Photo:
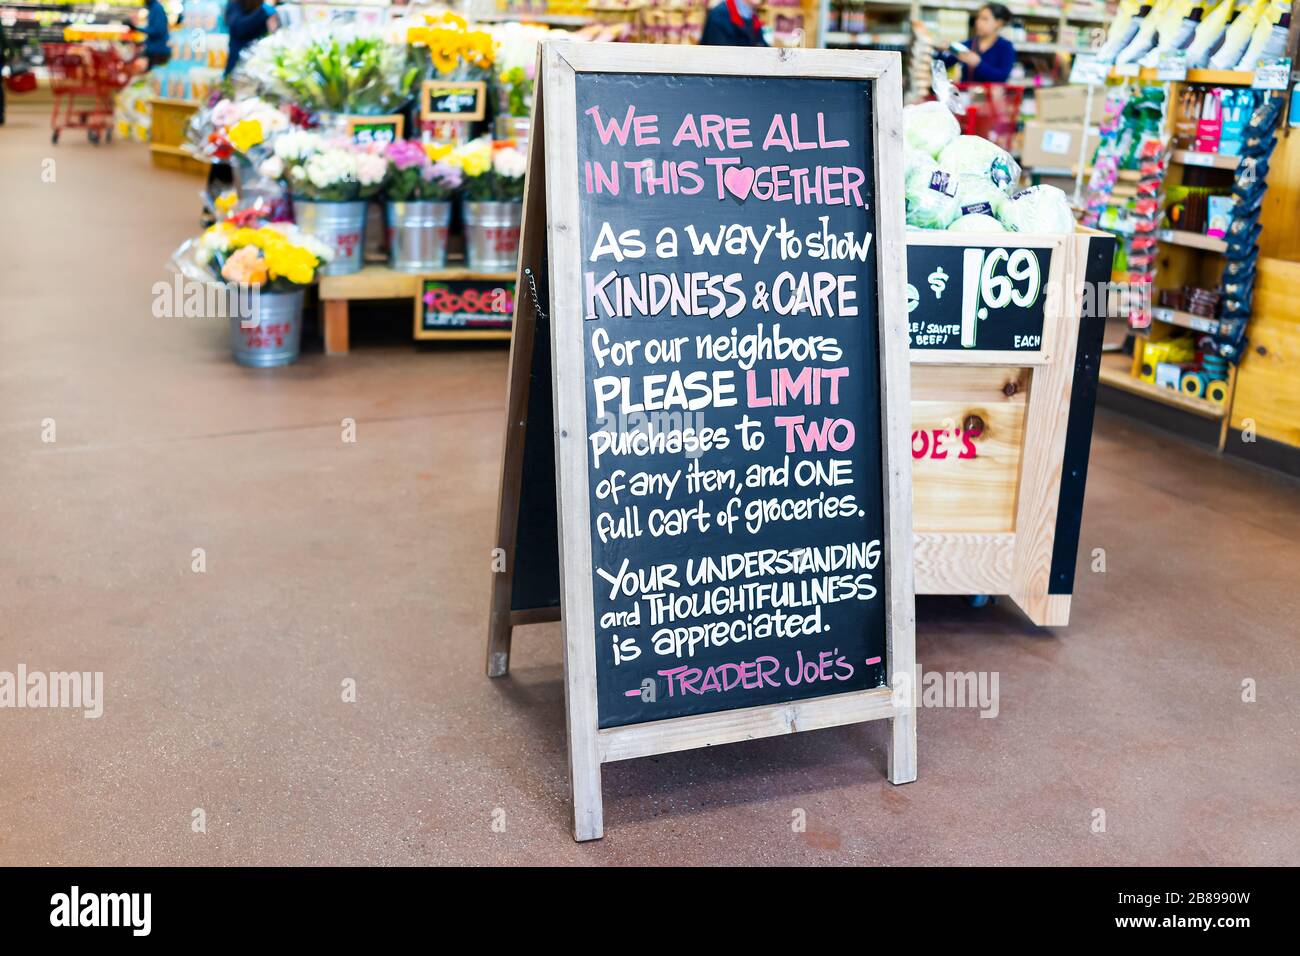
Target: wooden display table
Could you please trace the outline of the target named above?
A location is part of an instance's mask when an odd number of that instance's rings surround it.
[[[196,175],[206,175],[209,169],[208,165],[200,161],[183,148],[188,124],[199,105],[194,101],[160,97],[150,99],[151,107],[151,161],[156,166],[174,169]]]
[[[513,283],[514,273],[481,273],[462,267],[453,267],[425,274],[412,274],[395,271],[384,265],[366,265],[358,272],[348,275],[323,277],[319,284],[326,354],[343,355],[349,352],[350,301],[358,300],[411,299],[415,315],[414,337],[423,340],[454,339],[483,340],[510,340],[509,328],[448,327],[435,329],[422,327],[419,299],[426,280],[457,282],[467,281]]]

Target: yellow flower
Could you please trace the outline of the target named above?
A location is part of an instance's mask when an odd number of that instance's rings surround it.
[[[268,271],[272,279],[283,277],[296,284],[307,284],[311,282],[318,264],[316,256],[303,247],[297,246],[277,234],[276,241],[269,243],[264,249]]]
[[[232,190],[227,190],[215,199],[214,204],[216,210],[223,219],[228,215],[238,201],[238,195],[236,191]]]
[[[431,162],[437,162],[449,156],[454,147],[449,143],[423,143],[423,148],[427,156]]]
[[[233,147],[241,153],[246,152],[252,147],[261,143],[265,137],[260,121],[253,119],[246,119],[235,124],[229,128],[227,135]]]

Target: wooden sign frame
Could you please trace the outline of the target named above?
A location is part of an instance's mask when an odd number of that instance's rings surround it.
[[[482,121],[486,114],[487,85],[485,81],[447,81],[430,80],[422,82],[420,100],[420,113],[422,121],[435,121],[442,120],[471,122]],[[431,95],[434,91],[444,89],[464,89],[475,89],[477,98],[477,107],[472,113],[451,113],[432,110],[430,106]]]
[[[405,118],[403,114],[395,114],[368,116],[352,114],[347,117],[347,133],[349,140],[355,143],[355,130],[357,126],[381,124],[394,126],[395,141],[403,138]]]
[[[486,670],[491,678],[507,674],[512,627],[556,618],[553,608],[519,612],[511,607],[537,306],[529,291],[532,276],[550,274],[550,349],[564,658],[566,710],[575,840],[593,840],[603,836],[602,763],[878,719],[891,720],[887,778],[899,785],[917,776],[909,370],[905,284],[901,64],[898,54],[797,49],[708,48],[550,41],[541,44],[530,140],[530,159],[516,295],[498,530],[506,571],[494,575]],[[861,80],[873,85],[876,289],[879,347],[884,554],[882,560],[887,683],[872,689],[605,728],[599,728],[583,327],[565,317],[582,316],[580,213],[578,188],[576,74],[605,73],[798,77]]]

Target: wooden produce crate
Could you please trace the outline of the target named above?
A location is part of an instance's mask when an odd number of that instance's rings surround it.
[[[922,594],[1008,595],[1036,625],[1052,626],[1068,624],[1076,560],[1114,241],[1108,234],[1082,229],[1071,235],[908,233],[908,304],[910,309],[913,430],[912,434],[916,591]]]
[[[204,176],[208,174],[208,165],[196,159],[187,151],[183,149],[186,127],[199,105],[192,101],[155,97],[150,100],[151,106],[151,160],[154,165]]]

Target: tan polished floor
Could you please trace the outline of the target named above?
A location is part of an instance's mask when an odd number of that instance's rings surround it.
[[[151,317],[152,283],[168,280],[167,253],[196,229],[198,179],[151,168],[141,145],[92,148],[77,133],[50,147],[44,111],[15,109],[0,133],[0,669],[104,671],[106,704],[97,721],[66,710],[0,710],[0,864],[671,863],[1117,864],[1300,863],[1300,490],[1294,482],[1212,456],[1104,413],[1098,421],[1081,548],[1105,548],[1107,571],[1079,574],[1072,626],[1055,633],[1035,629],[1007,606],[974,611],[955,598],[920,602],[917,653],[926,671],[998,671],[1000,714],[983,720],[973,708],[925,709],[919,718],[920,780],[898,789],[883,781],[884,725],[854,727],[610,765],[604,772],[606,840],[579,846],[570,839],[558,625],[519,633],[512,677],[492,683],[481,672],[506,368],[503,347],[417,348],[397,334],[327,360],[315,340],[294,368],[258,373],[233,366],[220,324]],[[358,442],[341,442],[342,419],[357,420]],[[207,573],[191,573],[193,549],[205,549]],[[358,702],[341,701],[341,682],[356,680]],[[207,834],[191,831],[194,809],[205,811]],[[1244,680],[1256,682],[1258,702],[1241,701]],[[44,420],[54,419],[57,441],[42,442]],[[54,158],[55,182],[42,182],[43,161]]]

